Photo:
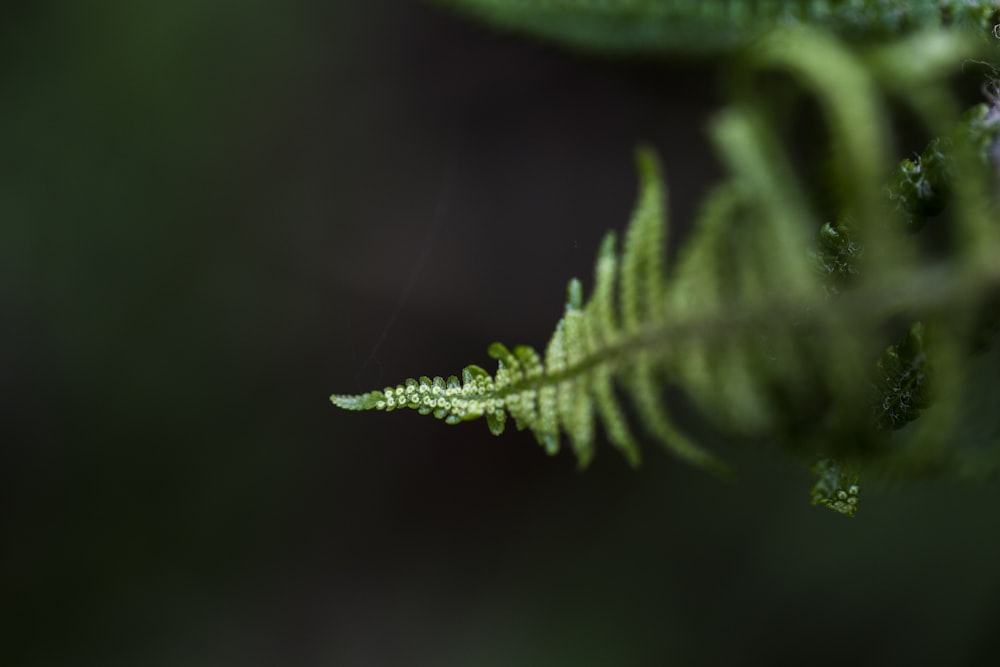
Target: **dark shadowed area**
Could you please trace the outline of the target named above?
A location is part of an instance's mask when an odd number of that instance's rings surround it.
[[[456,373],[469,362],[492,367],[485,350],[492,340],[543,346],[562,310],[566,280],[589,277],[602,233],[626,226],[636,187],[631,151],[643,141],[660,151],[670,189],[675,243],[719,173],[702,128],[723,99],[719,77],[710,65],[605,63],[497,34],[414,0],[350,3],[309,0],[179,0],[171,2],[45,0],[8,7],[0,28],[0,601],[7,618],[0,665],[433,665],[437,666],[807,664],[991,664],[1000,648],[1000,534],[995,527],[1000,488],[941,482],[869,487],[855,521],[810,506],[807,467],[768,452],[724,450],[741,474],[727,483],[685,466],[650,442],[638,472],[603,443],[590,470],[579,474],[569,453],[549,459],[525,432],[492,437],[483,423],[448,426],[412,413],[360,414],[335,410],[327,396],[377,388],[412,376]]]

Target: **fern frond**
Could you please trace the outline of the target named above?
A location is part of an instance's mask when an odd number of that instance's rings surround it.
[[[594,454],[595,418],[600,420],[609,439],[634,466],[640,461],[639,450],[614,391],[616,378],[633,399],[643,425],[679,457],[718,472],[726,470],[718,460],[675,428],[663,405],[648,331],[664,319],[662,247],[665,236],[665,196],[657,160],[650,150],[640,150],[637,159],[641,189],[620,259],[616,254],[614,233],[606,236],[596,262],[594,296],[584,304],[581,283],[575,279],[569,283],[566,309],[542,356],[530,346],[516,346],[513,351],[496,342],[487,351],[499,364],[494,377],[478,366],[466,366],[461,381],[457,377],[408,379],[405,383],[360,395],[333,395],[330,400],[339,407],[352,410],[393,410],[408,407],[453,424],[485,416],[492,433],[502,434],[508,414],[520,429],[529,429],[550,455],[559,452],[561,433],[567,437],[581,467],[587,466]]]
[[[808,191],[796,172],[766,106],[748,94],[714,118],[709,129],[729,178],[709,196],[675,266],[664,267],[667,195],[655,156],[645,148],[638,153],[639,194],[619,253],[615,233],[607,234],[597,255],[592,296],[586,300],[579,280],[569,282],[565,312],[543,351],[494,343],[487,352],[498,364],[494,375],[472,364],[458,377],[423,377],[361,395],[332,395],[334,405],[353,410],[413,409],[453,424],[484,417],[492,434],[502,434],[509,419],[530,432],[550,455],[567,441],[582,469],[594,459],[599,424],[609,442],[634,466],[641,460],[632,420],[679,458],[719,473],[728,468],[675,424],[664,394],[676,388],[719,433],[774,443],[820,464],[812,501],[848,515],[856,512],[858,469],[914,473],[945,469],[960,470],[991,455],[949,446],[948,435],[958,432],[968,398],[963,386],[976,374],[968,351],[983,346],[1000,302],[1000,242],[994,175],[1000,125],[995,105],[977,109],[953,130],[959,116],[943,82],[949,70],[975,51],[958,33],[934,33],[928,53],[913,38],[862,54],[821,29],[774,30],[759,39],[741,71],[746,92],[761,72],[781,71],[815,96],[833,141],[833,171],[842,210],[837,223],[820,226],[818,242],[810,237],[817,224]],[[952,133],[892,172],[888,95],[902,99],[931,129]],[[925,257],[901,219],[912,229],[947,204],[950,239],[945,256]],[[887,349],[885,336],[902,322],[920,322],[935,334],[929,343],[920,323]],[[934,3],[936,12],[950,6],[949,21],[976,3]],[[618,390],[633,408],[634,420],[627,419]],[[1000,438],[1000,426],[986,438],[991,444]]]
[[[997,6],[988,0],[802,0],[761,1],[738,0],[436,0],[497,26],[586,50],[625,54],[705,56],[726,53],[746,45],[776,26],[810,26],[827,30],[849,40],[868,41],[950,25],[970,27],[985,33],[996,23]]]

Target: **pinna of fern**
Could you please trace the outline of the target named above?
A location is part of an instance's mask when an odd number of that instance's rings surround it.
[[[783,148],[765,107],[742,99],[714,119],[710,130],[730,176],[707,200],[691,236],[670,271],[662,265],[666,235],[666,196],[657,159],[649,148],[638,151],[639,195],[620,253],[614,232],[607,235],[598,252],[591,297],[585,300],[580,281],[570,281],[565,313],[542,354],[528,346],[490,345],[496,373],[470,364],[459,377],[423,377],[361,395],[332,395],[334,405],[353,410],[413,409],[453,423],[484,417],[494,435],[504,431],[508,419],[531,432],[550,455],[558,452],[563,435],[583,468],[594,458],[598,422],[606,438],[634,465],[641,460],[632,421],[685,461],[721,473],[729,469],[720,459],[678,427],[663,394],[668,387],[678,388],[717,430],[737,438],[768,439],[810,460],[823,459],[812,501],[852,516],[856,509],[856,471],[928,470],[952,466],[956,451],[941,445],[958,418],[958,403],[975,322],[1000,290],[1000,228],[988,194],[989,178],[975,152],[956,144],[950,172],[952,254],[946,261],[928,261],[915,249],[882,184],[890,172],[886,103],[878,85],[897,70],[890,92],[940,85],[927,77],[969,53],[965,42],[950,36],[928,55],[912,40],[867,60],[824,33],[789,29],[761,41],[749,69],[784,69],[819,99],[834,146],[834,168],[843,208],[856,221],[858,238],[866,247],[852,282],[832,299],[810,251],[817,218]],[[926,407],[926,389],[912,382],[933,360],[936,403],[913,426],[894,432],[914,416],[882,429],[872,401],[884,401],[898,417],[910,407],[901,392],[920,393],[918,410]],[[935,95],[915,91],[908,100],[935,130],[954,125],[958,116]],[[924,322],[935,331],[933,351],[923,348],[923,323],[896,347],[885,350],[886,327],[900,317]],[[884,66],[900,60],[931,59],[926,68]],[[626,418],[617,389],[629,399],[635,419]],[[890,378],[880,385],[872,370]]]

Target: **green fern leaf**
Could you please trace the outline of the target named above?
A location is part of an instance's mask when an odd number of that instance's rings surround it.
[[[888,187],[889,198],[906,228],[911,231],[919,231],[930,217],[942,214],[952,193],[953,169],[957,142],[960,149],[970,150],[984,165],[990,160],[990,153],[1000,136],[1000,115],[995,108],[982,103],[969,110],[964,116],[955,131],[949,137],[932,139],[921,154],[912,159],[903,159],[894,172]]]
[[[594,298],[584,304],[580,281],[570,281],[565,313],[557,325],[542,358],[533,348],[518,345],[513,352],[498,342],[490,346],[488,354],[499,362],[494,377],[478,366],[466,366],[462,378],[409,380],[402,384],[360,395],[333,395],[330,400],[339,407],[352,410],[391,410],[406,408],[433,415],[451,424],[486,416],[491,433],[501,434],[508,414],[521,429],[529,429],[550,455],[559,452],[561,434],[567,437],[581,467],[586,467],[594,456],[595,421],[599,419],[609,439],[633,465],[640,461],[638,449],[614,390],[616,378],[631,395],[643,425],[679,457],[722,473],[726,468],[714,457],[676,429],[663,406],[654,355],[646,338],[651,326],[664,319],[664,280],[661,255],[665,232],[665,198],[658,162],[650,150],[640,150],[637,157],[641,192],[629,227],[621,260],[615,255],[615,236],[609,233],[602,245],[596,265]]]
[[[849,40],[871,41],[946,25],[971,26],[981,31],[991,29],[996,22],[996,4],[987,0],[773,0],[768,1],[730,0],[437,0],[442,4],[453,7],[502,28],[588,50],[624,54],[678,55],[697,56],[722,54],[744,46],[776,26],[807,25],[828,30]]]
[[[838,224],[820,227],[818,245],[808,237],[816,224],[807,193],[782,145],[765,105],[748,98],[717,115],[710,129],[730,178],[710,195],[675,266],[664,267],[667,198],[656,159],[648,149],[638,152],[639,194],[620,254],[614,233],[606,235],[597,256],[592,297],[585,299],[580,281],[570,280],[565,311],[542,354],[528,346],[491,345],[487,353],[498,362],[495,374],[470,364],[459,378],[423,377],[365,394],[331,396],[333,404],[351,410],[413,409],[453,424],[484,417],[492,434],[501,435],[508,421],[531,432],[547,452],[555,455],[567,441],[582,468],[594,458],[599,430],[635,466],[641,456],[616,390],[628,398],[637,424],[681,459],[720,473],[728,468],[675,424],[663,394],[676,387],[720,433],[770,442],[820,462],[813,501],[850,516],[857,510],[857,465],[883,472],[964,469],[991,456],[988,448],[948,448],[946,439],[962,418],[963,386],[975,373],[967,357],[995,323],[1000,287],[1000,234],[988,160],[996,160],[998,127],[996,105],[975,111],[948,142],[932,143],[919,160],[904,162],[886,189],[891,146],[885,90],[901,98],[932,128],[951,128],[956,121],[943,81],[952,67],[975,52],[959,34],[948,33],[897,42],[864,56],[822,31],[802,28],[770,33],[758,42],[744,77],[769,69],[786,73],[818,99],[833,142],[832,170],[843,209]],[[923,258],[902,225],[885,223],[936,211],[947,202],[950,244],[946,257]],[[926,322],[935,333],[933,349],[925,341],[922,323],[886,350],[884,334],[901,320]],[[938,404],[929,407],[931,378]]]

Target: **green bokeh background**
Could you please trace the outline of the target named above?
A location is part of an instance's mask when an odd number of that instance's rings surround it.
[[[644,468],[634,473],[607,447],[584,475],[567,454],[549,460],[525,433],[492,438],[482,423],[451,427],[411,414],[350,414],[330,407],[328,394],[371,389],[413,375],[457,372],[465,363],[485,363],[489,341],[542,345],[560,313],[565,280],[587,276],[602,232],[625,225],[634,193],[631,148],[646,140],[662,152],[679,235],[717,173],[701,128],[720,100],[711,68],[599,63],[498,35],[412,0],[347,3],[312,0],[43,1],[9,7],[0,28],[0,606],[7,616],[0,665],[429,665],[992,664],[1000,647],[999,488],[944,482],[865,487],[862,513],[852,521],[808,505],[809,471],[770,453],[727,451],[742,473],[733,483],[715,480],[648,445]]]

